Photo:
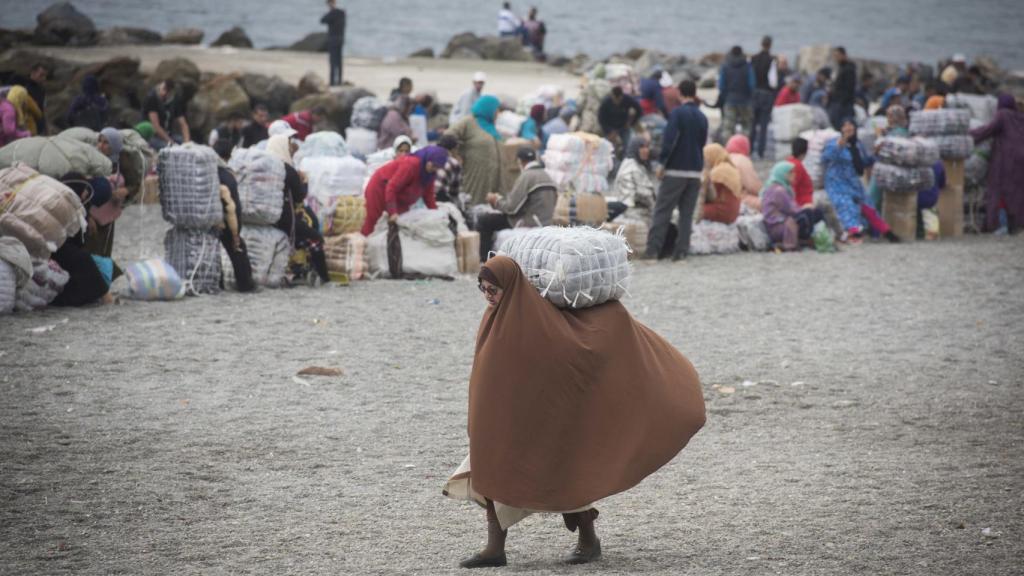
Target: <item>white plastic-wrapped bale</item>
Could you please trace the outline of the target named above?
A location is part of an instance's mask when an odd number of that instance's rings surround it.
[[[240,235],[245,243],[251,266],[253,279],[256,285],[271,288],[278,288],[283,285],[291,252],[291,247],[288,235],[273,226],[248,226],[242,228]],[[221,267],[223,274],[225,287],[235,287],[235,280],[233,268],[227,252],[221,246]]]
[[[376,150],[377,142],[377,132],[363,128],[353,126],[346,129],[345,137],[349,152],[354,155],[365,157],[371,154]]]
[[[606,193],[609,189],[608,175],[614,165],[614,149],[610,142],[597,136],[576,132],[578,133],[556,134],[551,136],[548,141],[548,146],[543,156],[546,170],[561,190],[571,188],[577,192],[596,193]]]
[[[386,148],[372,153],[366,157],[366,165],[367,167],[366,176],[369,177],[381,167],[395,158],[395,152],[393,148]]]
[[[502,243],[500,254],[508,256],[517,262],[530,282],[546,299],[559,308],[585,308],[620,299],[627,292],[632,272],[628,257],[630,251],[623,236],[587,227],[568,228],[556,227],[533,228]]]
[[[17,274],[14,267],[5,260],[0,259],[0,315],[9,314],[14,310],[16,301],[17,283]]]
[[[306,172],[305,161],[312,158],[326,157],[341,158],[349,155],[348,146],[344,139],[339,133],[331,131],[320,131],[309,135],[302,143],[294,155],[293,160],[295,167]]]
[[[839,132],[831,129],[823,129],[809,131],[802,133],[801,137],[808,141],[808,153],[803,162],[807,171],[811,178],[816,189],[823,187],[824,179],[824,169],[821,156],[827,143],[831,140],[838,138],[840,136]]]
[[[931,139],[937,146],[941,158],[945,160],[962,160],[968,158],[971,154],[974,148],[974,139],[969,135],[953,135],[949,136],[936,136]]]
[[[60,293],[69,280],[69,274],[52,260],[33,261],[33,274],[31,278],[17,289],[15,308],[20,311],[29,311],[44,308],[50,304]]]
[[[989,161],[989,150],[978,148],[966,159],[964,167],[965,175],[965,179],[968,184],[975,187],[982,186],[986,183],[988,173]]]
[[[388,107],[387,103],[373,96],[366,96],[357,100],[353,106],[350,125],[377,132],[380,128],[381,123],[387,111]]]
[[[160,201],[164,219],[175,226],[199,229],[206,229],[216,225],[223,220],[223,209],[219,195],[218,158],[215,152],[209,147],[189,143],[181,146],[169,146],[160,151],[157,169],[159,179]]]
[[[697,255],[728,254],[740,251],[740,235],[736,224],[725,224],[706,220],[698,222],[693,225],[690,241],[689,255]]]
[[[438,210],[419,209],[400,214],[397,222],[402,254],[402,271],[406,274],[421,274],[425,276],[446,277],[453,277],[458,274],[458,262],[455,250],[455,237],[449,226],[449,218],[446,212]],[[383,217],[367,241],[367,257],[371,274],[389,275],[387,253],[387,221]]]
[[[945,107],[951,109],[966,109],[970,111],[972,120],[976,120],[982,124],[986,124],[992,121],[996,113],[998,105],[998,101],[995,96],[987,95],[978,95],[962,93],[954,93],[946,96],[945,101]]]
[[[280,218],[282,212],[284,199],[283,192],[285,177],[285,165],[281,160],[265,152],[253,149],[236,148],[231,155],[229,165],[235,173],[238,186],[242,222],[246,224],[267,225],[276,223]]]
[[[875,164],[873,174],[879,190],[883,192],[901,192],[906,193],[915,192],[932,188],[935,184],[934,172],[931,166],[911,167],[904,167],[880,162]]]
[[[507,110],[499,113],[496,118],[495,122],[495,126],[498,132],[505,138],[511,138],[518,137],[521,129],[526,117]]]
[[[738,217],[735,223],[741,248],[751,251],[767,251],[771,246],[771,241],[769,236],[761,214],[752,214],[750,215],[742,215]]]
[[[912,135],[929,136],[956,135],[967,134],[970,128],[971,112],[966,109],[938,109],[911,112],[909,130]]]
[[[78,233],[85,225],[85,210],[78,196],[68,187],[54,179],[38,173],[28,166],[20,163],[0,171],[0,234],[17,238],[24,245],[32,259],[46,259],[63,244],[68,236]]]
[[[511,228],[499,231],[495,234],[492,246],[492,250],[495,254],[501,252],[503,246],[512,239],[531,232],[532,228],[526,227],[520,227],[518,228]]]
[[[304,169],[308,177],[308,193],[305,203],[316,215],[324,231],[328,231],[339,198],[345,196],[362,196],[367,166],[361,161],[351,156],[341,158],[327,157],[308,158],[304,163]]]
[[[877,144],[877,157],[880,162],[900,166],[910,167],[931,166],[940,160],[939,147],[935,140],[918,137],[907,138],[905,137],[887,136],[880,139]]]
[[[208,230],[181,228],[176,227],[167,231],[164,240],[166,260],[185,283],[187,292],[195,294],[205,293],[212,294],[220,292],[221,261],[220,256],[220,239]]]
[[[361,280],[367,272],[367,262],[366,257],[367,239],[361,234],[356,232],[326,238],[324,247],[328,270],[332,272],[346,273],[350,280]]]
[[[814,129],[814,114],[811,106],[804,104],[790,104],[783,106],[777,106],[772,109],[772,122],[774,139],[778,141],[791,141],[795,139],[802,133]]]

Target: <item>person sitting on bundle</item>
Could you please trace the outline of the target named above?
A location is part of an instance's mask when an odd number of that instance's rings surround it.
[[[448,151],[438,146],[427,146],[413,153],[389,162],[373,173],[365,191],[366,216],[361,231],[364,236],[371,235],[382,215],[386,212],[390,223],[397,222],[398,215],[406,212],[421,198],[428,209],[436,209],[435,188],[436,172],[445,166],[448,158]]]
[[[539,227],[551,225],[557,198],[557,186],[552,178],[547,173],[544,166],[537,158],[535,150],[527,146],[518,148],[517,159],[522,170],[508,196],[504,198],[494,193],[488,194],[487,202],[501,212],[478,215],[476,229],[480,236],[480,262],[486,262],[494,241],[494,236],[497,231],[518,227]]]
[[[719,144],[713,143],[704,147],[704,173],[701,197],[704,203],[698,211],[699,219],[728,224],[732,224],[739,216],[742,198],[744,194],[740,172],[732,163],[729,153]]]

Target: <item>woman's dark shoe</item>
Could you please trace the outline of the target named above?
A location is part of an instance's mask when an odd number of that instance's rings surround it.
[[[485,568],[502,567],[507,565],[507,558],[505,553],[501,553],[499,556],[489,557],[478,553],[460,563],[460,567],[469,569],[480,568]]]
[[[884,236],[890,243],[898,243],[902,240],[897,236],[890,230],[885,233]]]
[[[598,560],[601,556],[601,547],[599,539],[595,539],[593,544],[585,548],[578,543],[573,549],[569,555],[565,559],[566,563],[572,565],[577,565],[590,563]]]

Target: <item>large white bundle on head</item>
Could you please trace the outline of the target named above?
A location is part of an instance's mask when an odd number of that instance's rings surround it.
[[[930,136],[957,135],[967,134],[970,128],[971,112],[966,109],[939,109],[937,110],[927,110],[911,112],[909,130],[912,135]]]
[[[349,155],[348,147],[346,141],[339,133],[331,131],[320,131],[309,135],[301,145],[294,155],[293,162],[297,169],[305,171],[304,161],[311,158],[324,157],[342,158]]]
[[[283,207],[284,197],[285,165],[280,159],[260,150],[235,148],[228,164],[234,172],[237,180],[242,222],[246,224],[254,224],[259,225],[276,223],[280,218]]]
[[[623,235],[585,227],[570,228],[543,227],[516,234],[503,243],[499,253],[515,260],[531,283],[546,299],[559,308],[585,308],[620,299],[628,290],[632,270],[628,258],[630,250]]]
[[[159,179],[160,201],[164,219],[175,226],[204,229],[217,225],[223,220],[223,207],[219,196],[218,156],[210,147],[190,143],[179,146],[169,146],[160,151],[157,169]]]
[[[543,161],[547,172],[561,189],[571,188],[578,192],[606,193],[609,188],[608,176],[614,164],[614,148],[608,140],[593,135],[578,132],[552,135],[548,141],[548,146],[543,156]]]
[[[939,147],[935,141],[919,137],[910,138],[893,136],[887,136],[880,139],[877,144],[877,157],[880,162],[900,166],[910,167],[931,166],[940,160]]]

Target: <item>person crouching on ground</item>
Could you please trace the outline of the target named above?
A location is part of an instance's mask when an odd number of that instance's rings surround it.
[[[600,500],[629,489],[673,459],[705,423],[705,409],[699,376],[690,362],[666,340],[635,320],[618,300],[586,309],[559,309],[543,298],[527,279],[517,262],[499,255],[482,266],[478,284],[488,303],[479,327],[469,387],[469,454],[445,484],[443,493],[450,498],[475,502],[486,510],[488,540],[484,550],[460,563],[465,568],[506,566],[505,542],[509,528],[533,512],[560,513],[567,529],[579,533],[579,540],[565,560],[571,565],[598,561],[602,549],[593,524],[599,513],[593,505]]]
[[[330,281],[324,250],[324,240],[319,230],[319,225],[315,215],[304,206],[304,201],[307,194],[307,185],[302,177],[292,164],[292,155],[297,147],[286,135],[271,136],[267,143],[266,152],[283,161],[285,166],[284,204],[281,216],[275,227],[288,234],[295,249],[306,249],[309,253],[311,264],[321,284],[326,284]]]
[[[498,209],[500,213],[481,214],[478,218],[476,228],[480,235],[480,262],[486,262],[494,241],[494,236],[497,231],[518,227],[540,227],[550,225],[557,200],[557,185],[547,173],[544,166],[537,158],[535,150],[526,146],[518,148],[517,159],[522,170],[508,196],[504,198],[494,193],[488,194],[487,201],[493,207]]]
[[[407,212],[421,197],[428,209],[437,209],[434,186],[437,171],[445,166],[448,158],[448,151],[438,146],[427,146],[419,151],[391,161],[380,168],[372,175],[365,191],[366,217],[361,231],[364,236],[371,235],[382,215],[386,212],[390,223],[397,222],[398,215]]]
[[[762,211],[769,236],[775,246],[787,251],[799,250],[801,242],[810,240],[814,225],[825,218],[819,208],[801,208],[795,200],[792,185],[794,177],[794,165],[785,161],[775,164],[763,193]]]
[[[111,222],[104,220],[101,214],[97,220],[97,212],[107,205],[121,202],[114,194],[113,186],[108,178],[98,177],[87,179],[79,173],[69,173],[60,180],[81,199],[88,214],[88,227],[69,237],[51,257],[69,276],[69,280],[59,295],[50,304],[54,306],[80,307],[99,302],[111,304],[114,300],[109,288],[114,278],[114,264],[112,259],[91,254],[86,247],[86,241],[90,230],[101,224],[105,225]]]

